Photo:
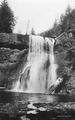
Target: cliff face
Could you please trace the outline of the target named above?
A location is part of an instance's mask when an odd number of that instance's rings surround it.
[[[29,36],[27,35],[13,34],[9,34],[1,33],[0,36],[0,86],[4,86],[10,88],[11,88],[12,83],[18,79],[19,75],[21,72],[27,60],[28,51],[29,45],[28,47],[29,40]],[[64,92],[68,91],[72,93],[75,92],[75,36],[74,38],[75,33],[72,34],[72,32],[66,32],[68,33],[64,33],[57,38],[55,38],[56,42],[54,47],[54,51],[56,62],[58,65],[57,73],[58,77],[62,77],[63,79],[63,83],[57,87],[56,91],[54,92]]]
[[[28,48],[29,35],[16,34],[12,34],[0,33],[0,48],[3,47],[13,49],[17,49],[22,50]]]
[[[17,80],[22,69],[24,65],[24,64],[27,60],[28,49],[29,37],[28,35],[14,34],[10,34],[0,33],[0,86],[3,87],[11,87],[12,83],[12,82]]]
[[[56,39],[55,51],[55,55],[56,61],[58,65],[57,73],[58,77],[62,77],[63,79],[63,83],[59,86],[58,87],[56,91],[59,92],[61,89],[61,92],[66,92],[64,91],[74,93],[75,91],[75,36],[74,38],[75,32],[74,34],[71,30],[71,32],[64,33],[57,38]]]

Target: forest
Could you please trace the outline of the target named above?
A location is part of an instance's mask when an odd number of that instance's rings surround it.
[[[41,35],[45,37],[55,37],[53,38],[57,37],[64,32],[65,32],[71,29],[75,29],[75,9],[71,9],[71,8],[72,7],[68,6],[64,14],[61,14],[59,21],[58,19],[55,19],[55,21],[53,25],[53,27],[48,30],[45,31],[40,34]]]

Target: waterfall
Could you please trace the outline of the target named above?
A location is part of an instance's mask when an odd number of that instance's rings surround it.
[[[22,72],[19,77],[18,81],[15,83],[14,88],[15,91],[20,91],[34,93],[47,93],[49,88],[56,82],[57,77],[56,73],[57,65],[55,62],[54,51],[53,53],[54,43],[54,39],[52,38],[44,38],[40,36],[37,36],[31,35],[29,39],[29,50],[27,64],[26,62]]]

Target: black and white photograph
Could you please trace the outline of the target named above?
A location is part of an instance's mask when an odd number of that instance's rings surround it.
[[[0,120],[75,120],[75,0],[0,0]]]

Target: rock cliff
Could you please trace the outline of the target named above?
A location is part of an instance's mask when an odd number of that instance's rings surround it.
[[[73,93],[75,92],[75,35],[74,30],[70,30],[72,31],[69,31],[60,35],[57,39],[56,37],[56,44],[54,50],[55,48],[55,55],[58,66],[57,73],[58,77],[62,77],[63,79],[63,83],[59,86],[58,87],[56,91],[60,91],[62,87],[62,89],[61,93],[62,91],[66,92],[64,91],[68,92]]]
[[[21,72],[24,66],[24,64],[27,60],[28,50],[29,37],[28,35],[14,34],[10,34],[0,33],[0,86],[3,87],[7,87],[11,88],[12,82],[17,80],[19,75]],[[57,87],[56,91],[55,91],[56,93],[60,92],[64,93],[65,92],[74,93],[75,91],[75,36],[74,38],[75,34],[73,30],[71,31],[69,31],[62,34],[56,38],[55,37],[56,42],[54,47],[54,51],[56,62],[58,65],[57,73],[58,77],[62,77],[63,79],[63,83]]]
[[[8,86],[10,88],[12,84],[13,81],[17,80],[21,70],[22,70],[23,66],[27,59],[28,49],[29,45],[28,47],[29,36],[27,35],[16,34],[12,34],[0,33],[0,86],[2,87],[6,87]]]

